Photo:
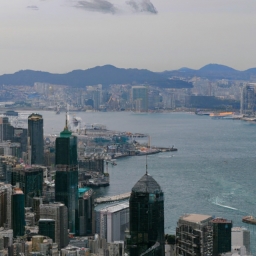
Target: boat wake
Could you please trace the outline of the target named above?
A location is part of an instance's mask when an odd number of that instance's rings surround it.
[[[224,205],[218,202],[218,196],[214,202],[213,200],[213,204],[214,204],[221,207],[233,210],[237,210],[236,211],[239,209],[226,205]]]
[[[173,155],[161,155],[161,154],[157,157],[162,158],[171,158],[175,156]]]

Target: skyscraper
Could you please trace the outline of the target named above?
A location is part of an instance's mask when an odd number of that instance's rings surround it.
[[[55,152],[56,176],[55,179],[55,201],[64,203],[68,209],[68,226],[71,233],[78,233],[78,173],[77,150],[77,137],[72,135],[71,131],[68,130],[67,123],[67,118],[66,121],[66,125],[64,129],[60,134],[60,137],[57,138],[55,144],[56,149]]]
[[[17,188],[14,188],[12,198],[12,221],[13,237],[24,236],[25,232],[25,198],[23,193],[21,189]]]
[[[43,120],[42,115],[32,113],[28,118],[28,146],[30,147],[31,153],[31,163],[28,164],[34,164],[43,165],[44,163],[44,147],[43,128]]]
[[[161,256],[165,255],[165,250],[164,246],[165,242],[164,235],[164,195],[158,183],[147,173],[133,186],[132,190],[131,195],[129,203],[130,211],[130,237],[127,241],[127,247],[130,253],[130,255],[135,256],[140,255],[145,252],[150,253],[144,255],[154,255],[152,253],[157,256]]]
[[[211,222],[213,226],[213,254],[211,255],[216,256],[217,256],[221,254],[221,253],[230,252],[231,250],[231,237],[232,221],[221,218],[216,218],[211,221]]]
[[[11,182],[14,186],[19,183],[19,187],[23,190],[25,197],[25,203],[26,207],[32,207],[33,201],[33,197],[42,196],[43,184],[43,168],[42,168],[38,166],[27,167],[20,166],[13,168]]]

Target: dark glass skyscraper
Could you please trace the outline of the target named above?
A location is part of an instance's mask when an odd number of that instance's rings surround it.
[[[78,173],[77,150],[77,137],[73,136],[71,132],[68,129],[66,120],[66,125],[63,131],[60,133],[60,137],[57,138],[55,144],[56,149],[55,158],[56,169],[55,186],[55,201],[64,203],[68,209],[68,226],[71,233],[78,234]]]
[[[11,183],[14,187],[17,183],[22,190],[24,192],[25,198],[25,206],[28,207],[32,207],[33,201],[33,197],[35,197],[42,196],[43,186],[43,168],[42,168],[38,166],[27,167],[20,166],[13,168],[12,172]]]
[[[21,189],[17,188],[14,188],[13,194],[12,197],[12,221],[13,237],[24,236],[25,232],[25,198],[23,193]]]
[[[28,118],[28,138],[29,143],[28,146],[30,146],[31,152],[31,163],[28,164],[34,164],[43,165],[44,163],[44,147],[43,128],[43,120],[42,115],[32,113]]]
[[[226,219],[220,218],[216,218],[211,221],[211,222],[213,226],[213,254],[211,255],[216,256],[217,256],[223,253],[230,252],[231,250],[231,237],[232,221]]]
[[[127,242],[128,248],[130,255],[135,256],[143,254],[146,255],[165,256],[165,250],[164,246],[165,242],[164,235],[164,196],[160,186],[151,176],[146,173],[135,185],[132,189],[131,195],[129,203],[130,209],[130,238]]]

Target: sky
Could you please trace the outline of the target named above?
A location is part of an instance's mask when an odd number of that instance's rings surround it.
[[[256,66],[256,0],[0,0],[0,75],[27,69],[38,70],[54,73],[64,73],[77,69],[86,69],[110,64],[120,68],[132,68],[147,69],[154,71],[174,70],[183,67],[198,69],[207,64],[214,63],[226,65],[242,71]]]

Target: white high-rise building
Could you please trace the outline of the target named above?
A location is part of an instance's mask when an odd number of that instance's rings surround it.
[[[232,246],[232,250],[236,249],[234,248],[239,248],[244,246],[245,247],[247,252],[250,252],[250,231],[245,228],[239,227],[233,227],[231,232]]]
[[[105,238],[109,244],[110,243],[116,241],[124,241],[125,237],[125,231],[129,226],[129,202],[122,202],[124,203],[120,203],[113,205],[109,206],[96,210],[96,233],[98,233],[99,234],[101,238]]]

